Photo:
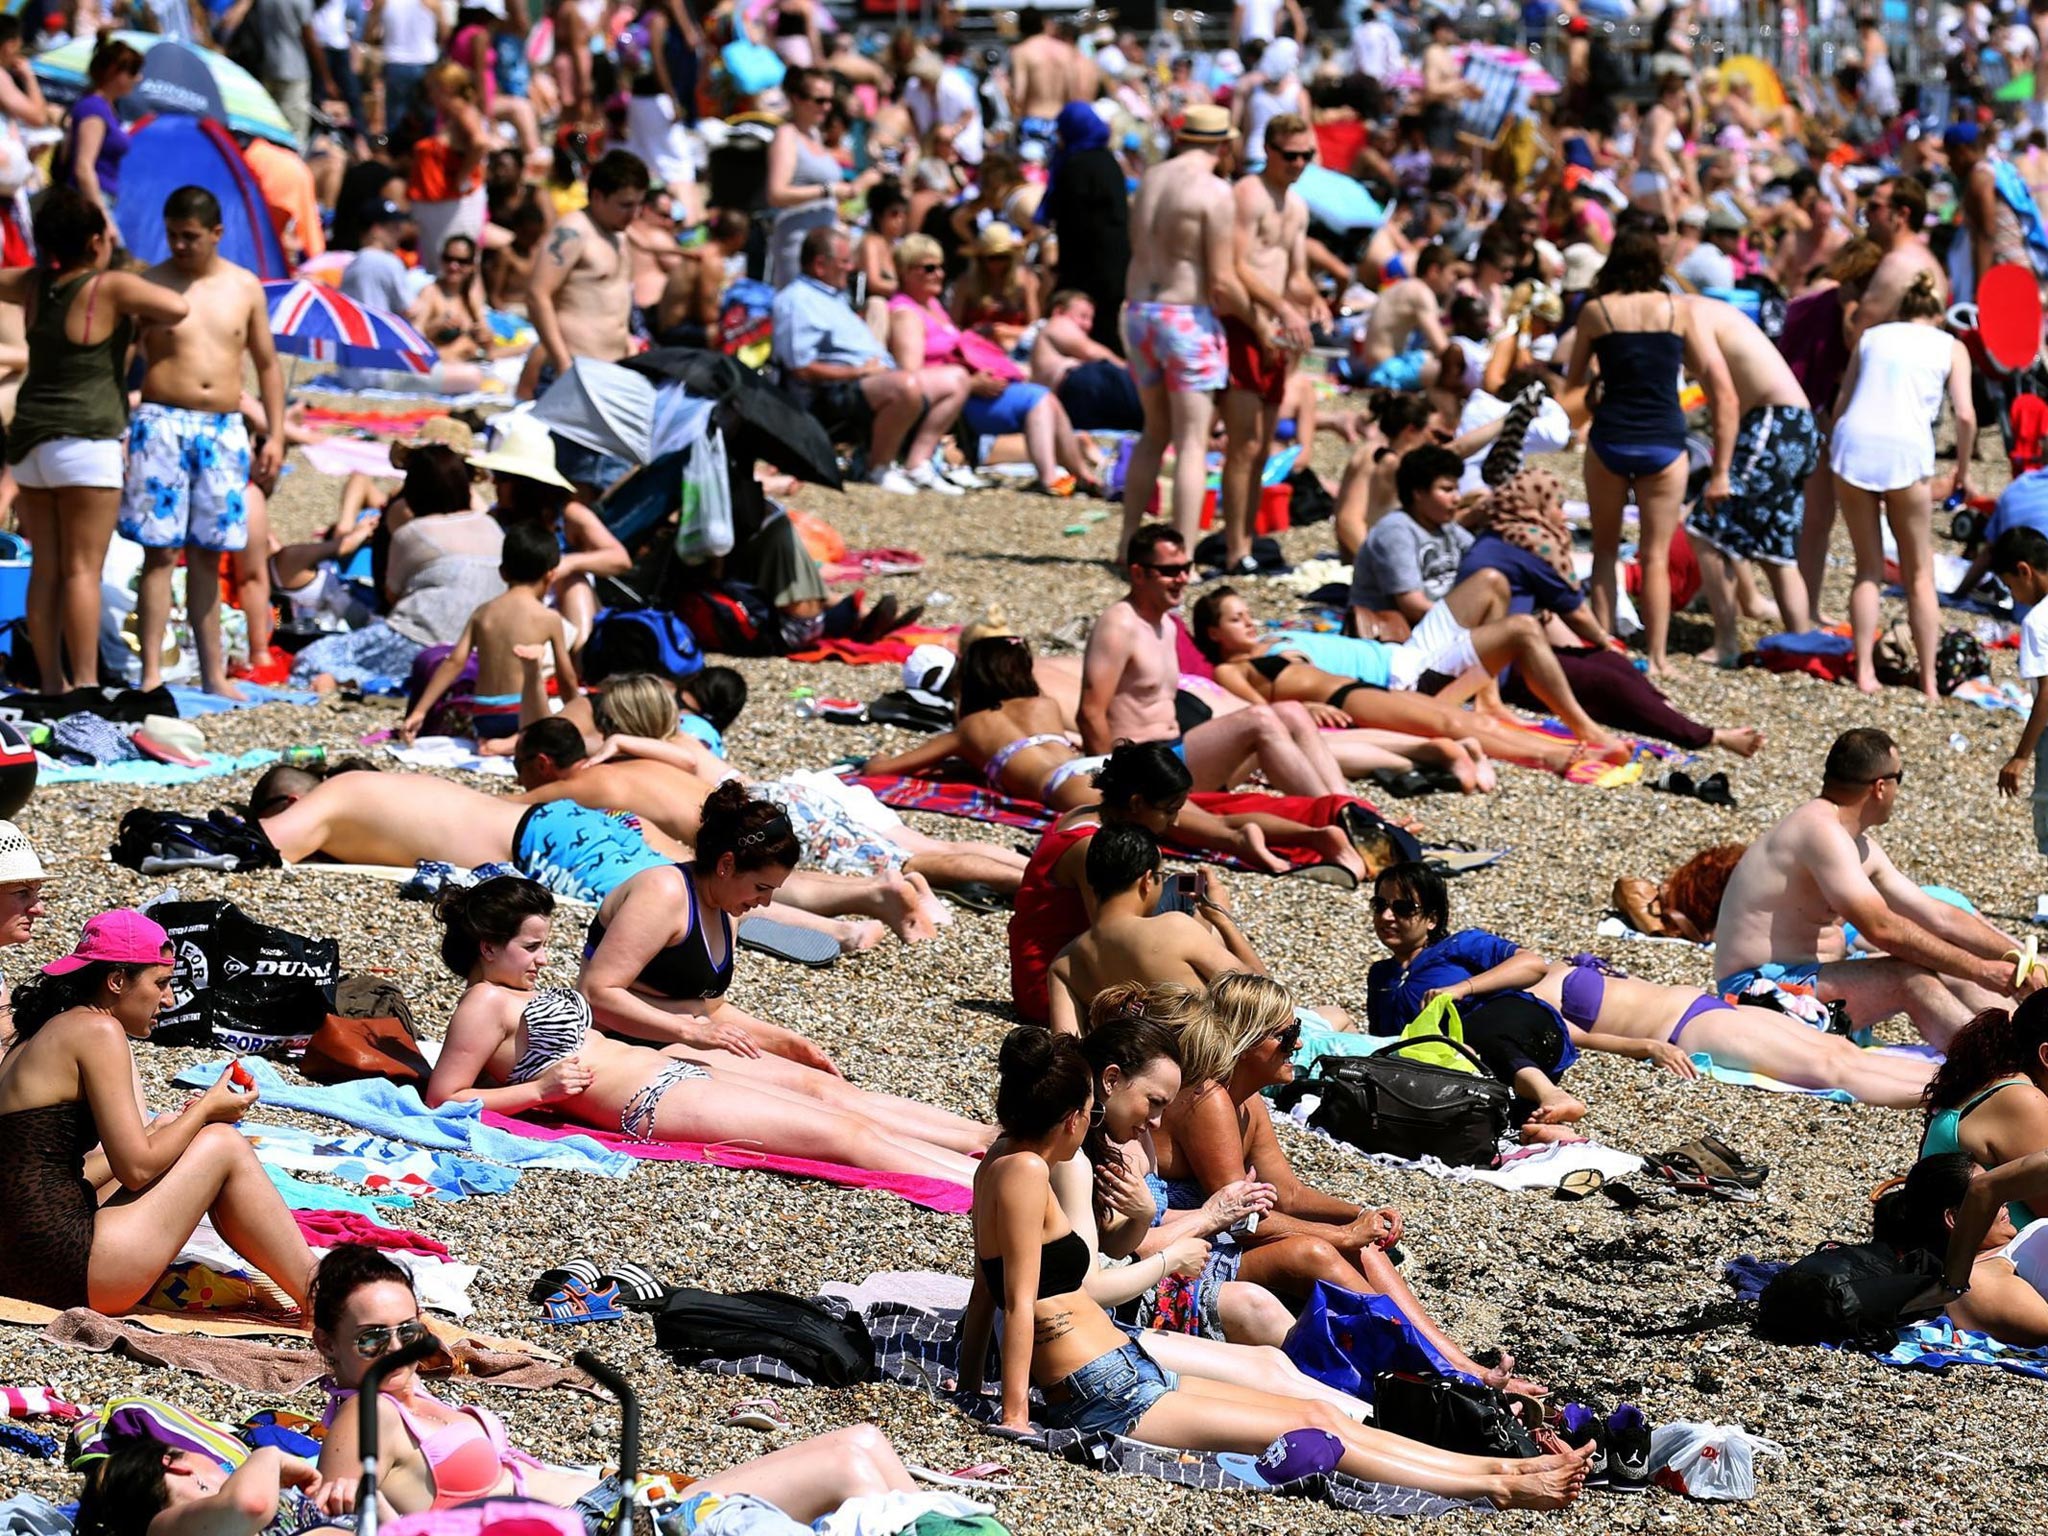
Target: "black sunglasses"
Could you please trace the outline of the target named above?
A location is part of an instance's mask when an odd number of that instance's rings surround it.
[[[401,1348],[408,1347],[428,1337],[428,1330],[424,1324],[416,1320],[389,1326],[371,1326],[358,1331],[354,1341],[354,1348],[359,1356],[366,1359],[377,1358],[392,1348],[394,1341]]]
[[[928,273],[941,273],[945,270],[943,262],[919,263],[916,270]]]
[[[1298,1021],[1285,1028],[1275,1032],[1268,1037],[1278,1043],[1290,1055],[1299,1045],[1303,1032],[1303,1025]]]
[[[1314,159],[1315,150],[1293,151],[1277,150],[1272,151],[1273,157],[1289,163],[1305,164]]]
[[[1392,899],[1375,897],[1371,904],[1372,911],[1376,914],[1383,912],[1388,913],[1400,920],[1408,920],[1417,916],[1421,910],[1418,902],[1411,899]]]
[[[1143,567],[1166,579],[1175,579],[1189,574],[1193,568],[1191,560],[1178,563],[1147,565]]]
[[[1877,775],[1862,782],[1868,785],[1874,785],[1888,780],[1902,786],[1904,777],[1903,764],[1900,769],[1887,773]]]

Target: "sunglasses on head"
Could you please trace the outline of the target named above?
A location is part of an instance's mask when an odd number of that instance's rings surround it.
[[[395,1342],[399,1348],[409,1347],[428,1336],[428,1330],[422,1322],[414,1320],[392,1326],[384,1325],[367,1327],[358,1331],[354,1341],[354,1348],[359,1356],[366,1359],[374,1359],[389,1351]]]
[[[1177,563],[1148,565],[1144,567],[1165,579],[1175,579],[1189,574],[1192,569],[1192,561],[1185,561]]]
[[[1416,917],[1420,911],[1420,904],[1412,899],[1403,899],[1374,897],[1371,905],[1375,914],[1385,912],[1401,920],[1407,920]]]

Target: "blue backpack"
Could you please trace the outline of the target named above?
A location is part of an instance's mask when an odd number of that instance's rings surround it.
[[[705,664],[703,651],[689,625],[675,614],[660,609],[609,609],[600,611],[586,649],[586,676],[594,681],[629,672],[655,672],[678,680],[696,675]]]

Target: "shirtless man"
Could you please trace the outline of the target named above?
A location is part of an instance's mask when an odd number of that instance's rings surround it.
[[[1272,447],[1290,376],[1313,342],[1312,327],[1329,322],[1329,308],[1314,287],[1306,257],[1308,207],[1292,189],[1317,153],[1310,126],[1300,117],[1285,113],[1269,119],[1264,136],[1264,164],[1258,174],[1240,179],[1234,188],[1234,249],[1238,279],[1255,309],[1253,322],[1230,314],[1223,321],[1229,368],[1229,387],[1224,404],[1226,447],[1221,482],[1226,575],[1251,575],[1257,570],[1251,555],[1255,490]]]
[[[649,825],[636,826],[612,814],[562,798],[543,804],[481,792],[429,774],[358,770],[332,773],[324,779],[282,764],[264,773],[252,790],[248,809],[286,864],[311,860],[407,868],[435,860],[466,868],[509,862],[562,897],[594,904],[644,867],[689,859],[690,847]],[[846,952],[873,947],[887,927],[908,941],[933,934],[920,894],[902,882],[859,881],[796,870],[765,915],[832,935]],[[880,921],[822,921],[828,916],[856,916]],[[839,911],[812,913],[811,903]]]
[[[1238,136],[1224,108],[1190,107],[1178,128],[1175,156],[1146,171],[1130,210],[1130,259],[1122,324],[1126,353],[1142,402],[1144,427],[1128,466],[1119,553],[1126,553],[1151,500],[1169,441],[1176,451],[1171,514],[1183,545],[1192,548],[1205,492],[1207,446],[1214,417],[1214,395],[1228,384],[1228,359],[1217,310],[1249,318],[1248,301],[1235,268],[1232,194],[1220,171]]]
[[[1034,342],[1029,360],[1031,381],[1054,390],[1076,431],[1140,429],[1144,419],[1138,388],[1124,359],[1093,337],[1097,311],[1094,299],[1078,289],[1056,291],[1047,303],[1045,319]]]
[[[1370,317],[1360,353],[1354,357],[1354,368],[1363,371],[1365,386],[1402,391],[1427,390],[1436,385],[1441,355],[1452,343],[1441,314],[1463,275],[1462,263],[1441,243],[1428,246],[1415,257],[1415,275],[1383,289]]]
[[[1056,28],[1049,31],[1041,11],[1029,5],[1018,12],[1019,42],[1010,50],[1008,68],[1010,104],[1021,145],[1037,144],[1050,151],[1056,132],[1058,114],[1067,103],[1092,99],[1093,89],[1083,92],[1083,71],[1094,72],[1074,45]]]
[[[2032,272],[2032,264],[2017,213],[2000,194],[1988,146],[1981,141],[1979,125],[1974,122],[1953,123],[1944,131],[1943,142],[1952,172],[1960,188],[1959,202],[1962,222],[1968,234],[1972,279],[1970,292],[1954,295],[1959,302],[1974,299],[1986,273],[1996,265],[2017,265]]]
[[[662,345],[711,346],[718,345],[722,299],[727,285],[727,262],[747,246],[751,224],[748,214],[738,209],[722,209],[709,221],[706,239],[701,245],[680,251],[681,260],[660,296],[655,315],[655,334]]]
[[[1903,1010],[1928,1043],[1941,1050],[1980,1011],[2036,989],[2045,977],[2038,968],[2016,983],[2013,940],[1977,917],[1929,897],[1902,875],[1868,834],[1889,820],[1901,792],[1904,765],[1894,741],[1880,730],[1859,727],[1837,737],[1825,763],[1821,795],[1792,812],[1751,845],[1734,870],[1722,898],[1716,933],[1717,993],[1739,994],[1759,979],[1809,990],[1822,1001],[1844,1003],[1853,1026],[1865,1028]],[[1877,955],[1851,960],[1842,929],[1852,923]]]
[[[589,171],[587,208],[565,216],[554,228],[534,268],[527,292],[529,314],[540,340],[525,397],[538,399],[578,356],[617,363],[631,353],[632,286],[625,232],[638,216],[651,184],[646,165],[628,151],[612,150]],[[556,437],[557,469],[592,501],[632,469],[626,462]]]
[[[1307,710],[1299,703],[1254,706],[1210,719],[1183,733],[1175,713],[1180,667],[1172,617],[1188,587],[1191,563],[1186,542],[1171,526],[1156,522],[1140,529],[1129,541],[1129,590],[1094,625],[1085,650],[1078,722],[1085,752],[1105,755],[1120,741],[1172,741],[1200,791],[1228,788],[1255,762],[1275,789],[1288,795],[1347,794],[1347,782]]]
[[[1773,263],[1774,275],[1787,294],[1794,297],[1805,290],[1819,271],[1855,233],[1847,226],[1813,170],[1802,168],[1787,179],[1792,198],[1780,212],[1781,239]]]
[[[161,685],[161,660],[175,565],[188,548],[186,597],[205,691],[240,700],[245,695],[224,673],[220,625],[219,553],[245,549],[250,531],[245,495],[252,480],[265,492],[273,488],[283,461],[284,431],[268,433],[254,459],[241,407],[244,355],[255,364],[266,421],[283,423],[286,389],[270,331],[267,302],[256,275],[218,255],[223,223],[218,200],[204,188],[187,185],[167,198],[163,214],[171,258],[146,272],[147,280],[185,296],[190,312],[174,326],[144,328],[139,337],[147,369],[128,433],[126,479],[118,525],[120,534],[144,547],[136,607],[143,690]]]
[[[1445,11],[1435,12],[1428,26],[1428,41],[1422,52],[1422,114],[1427,144],[1431,151],[1440,155],[1456,152],[1461,103],[1481,95],[1481,86],[1465,77],[1453,50],[1459,36],[1456,18]]]
[[[1916,178],[1900,177],[1881,182],[1864,198],[1863,207],[1868,234],[1885,252],[1851,320],[1849,342],[1852,354],[1863,330],[1896,319],[1899,302],[1922,270],[1935,274],[1937,290],[1947,303],[1948,285],[1946,273],[1923,236],[1928,210],[1926,190]]]
[[[1809,597],[1797,563],[1806,478],[1820,462],[1820,432],[1806,394],[1777,346],[1739,310],[1717,299],[1695,296],[1683,300],[1692,313],[1693,333],[1702,352],[1717,351],[1725,363],[1740,411],[1727,501],[1703,501],[1690,520],[1716,630],[1715,662],[1726,667],[1737,666],[1743,648],[1738,633],[1737,562],[1754,560],[1765,566],[1784,630],[1800,634],[1812,627]]]

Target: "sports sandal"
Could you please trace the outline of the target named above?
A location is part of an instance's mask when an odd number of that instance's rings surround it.
[[[596,1262],[587,1258],[577,1257],[560,1266],[546,1270],[535,1280],[529,1289],[528,1302],[538,1305],[545,1302],[549,1297],[562,1290],[567,1283],[574,1282],[590,1287],[598,1284],[600,1271]]]
[[[792,1423],[782,1415],[774,1398],[759,1397],[743,1400],[736,1404],[725,1420],[729,1426],[774,1432],[789,1432],[793,1427]]]
[[[622,1319],[625,1315],[616,1304],[618,1297],[617,1287],[611,1286],[595,1289],[573,1280],[542,1302],[544,1322],[556,1325],[568,1325]]]
[[[1709,1180],[1728,1183],[1744,1189],[1756,1189],[1764,1183],[1770,1172],[1769,1166],[1751,1163],[1739,1153],[1714,1136],[1704,1135],[1684,1145],[1681,1150],[1692,1152]]]
[[[596,1285],[612,1287],[617,1293],[617,1305],[636,1310],[655,1310],[664,1303],[672,1288],[665,1280],[644,1266],[629,1262],[608,1262],[596,1279]]]

